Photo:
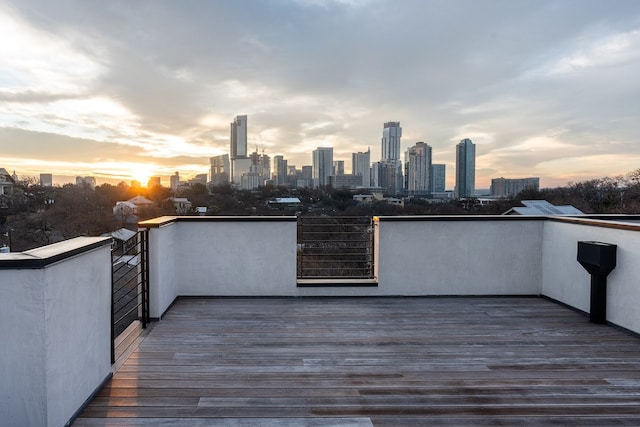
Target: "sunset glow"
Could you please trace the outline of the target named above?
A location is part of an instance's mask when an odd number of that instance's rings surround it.
[[[445,8],[438,2],[404,0],[400,9],[395,1],[384,1],[200,2],[184,7],[174,2],[133,3],[123,7],[102,2],[74,2],[62,4],[0,0],[0,135],[0,166],[23,176],[54,173],[54,183],[72,182],[75,176],[94,176],[99,183],[137,180],[145,186],[149,176],[161,176],[164,183],[177,171],[186,179],[209,171],[209,158],[229,151],[229,124],[238,113],[248,115],[248,146],[270,156],[281,155],[298,168],[311,164],[311,151],[318,147],[333,146],[335,160],[343,160],[349,172],[352,153],[371,149],[371,161],[380,159],[380,138],[384,121],[399,121],[403,129],[402,151],[421,140],[433,146],[433,162],[447,164],[447,187],[452,188],[455,175],[455,143],[469,137],[477,144],[476,188],[488,188],[491,178],[539,176],[543,187],[625,173],[640,167],[640,110],[636,107],[640,89],[640,7],[633,1],[602,2],[585,0],[514,2],[507,9],[500,0],[476,2],[452,1]],[[264,16],[279,16],[278,24]]]

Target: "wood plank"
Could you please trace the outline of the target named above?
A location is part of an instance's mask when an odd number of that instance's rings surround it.
[[[447,425],[640,425],[640,340],[617,329],[589,323],[586,317],[542,298],[268,298],[180,299],[143,340],[76,421],[76,425],[309,425],[395,426],[428,424]]]

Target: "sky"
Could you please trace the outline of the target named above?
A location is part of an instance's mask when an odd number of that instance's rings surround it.
[[[0,0],[0,166],[23,177],[53,172],[55,185],[70,181],[76,176],[96,176],[98,183],[140,180],[159,174],[168,186],[168,176],[178,171],[183,178],[208,172],[209,158],[229,151],[229,124],[236,115],[248,114],[249,152],[257,148],[271,156],[282,155],[295,167],[311,164],[311,151],[318,147],[332,146],[335,160],[344,160],[347,173],[351,167],[351,153],[371,149],[371,161],[379,160],[383,122],[399,121],[403,130],[402,151],[422,140],[433,147],[433,162],[447,164],[447,188],[454,188],[456,143],[468,137],[476,144],[476,188],[489,188],[491,178],[541,177],[541,187],[554,187],[593,178],[623,175],[640,167],[640,1],[634,0],[205,0],[57,0]]]

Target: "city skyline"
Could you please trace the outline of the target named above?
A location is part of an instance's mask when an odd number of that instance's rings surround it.
[[[467,137],[477,143],[476,188],[488,188],[492,178],[540,176],[542,188],[588,179],[625,174],[640,166],[640,146],[635,140],[640,130],[638,103],[640,85],[640,4],[633,1],[467,1],[299,0],[191,2],[185,5],[164,1],[149,3],[68,1],[56,5],[36,0],[0,0],[0,32],[5,42],[0,47],[0,166],[25,177],[52,172],[56,184],[73,181],[76,176],[95,176],[98,182],[145,181],[152,175],[189,177],[209,171],[209,158],[229,153],[229,123],[240,114],[250,115],[247,150],[264,149],[272,158],[279,155],[298,168],[312,163],[312,150],[322,146],[333,148],[334,160],[343,160],[349,169],[352,153],[364,153],[371,146],[371,160],[381,159],[380,133],[384,122],[402,122],[402,153],[421,140],[433,147],[432,162],[447,166],[447,189],[454,187],[456,143]]]

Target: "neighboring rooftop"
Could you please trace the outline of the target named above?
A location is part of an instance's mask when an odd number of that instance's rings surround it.
[[[155,205],[155,202],[152,201],[142,196],[138,195],[126,201],[133,204],[137,206],[142,206]]]
[[[125,228],[121,228],[113,232],[107,234],[112,237],[114,237],[113,238],[124,242],[129,240],[137,236],[137,232]]]
[[[584,213],[571,205],[566,205],[556,206],[545,200],[523,200],[520,202],[526,206],[524,207],[513,207],[502,215],[583,215]]]

